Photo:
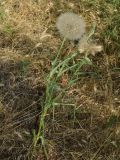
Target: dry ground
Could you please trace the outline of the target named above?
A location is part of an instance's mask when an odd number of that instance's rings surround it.
[[[106,160],[120,160],[120,42],[120,0],[44,0],[2,0],[0,3],[0,160],[24,160],[31,159],[30,157],[32,149],[33,137],[33,129],[37,132],[38,124],[38,120],[41,113],[45,97],[46,83],[45,78],[49,72],[51,67],[51,61],[55,56],[58,49],[62,41],[55,25],[57,17],[63,12],[70,11],[80,14],[84,17],[87,24],[87,31],[91,29],[94,22],[96,23],[97,27],[93,38],[98,44],[103,45],[104,50],[94,56],[90,55],[89,57],[95,66],[86,66],[82,68],[82,73],[88,73],[83,76],[71,87],[66,91],[62,98],[62,102],[67,103],[68,105],[60,105],[53,109],[49,110],[46,116],[45,127],[45,134],[46,146],[49,160]],[[39,142],[32,159],[39,160],[44,160],[45,158],[44,152],[40,142]],[[70,53],[74,46],[68,41],[63,48],[62,56]],[[59,84],[64,86],[67,78],[69,79],[71,75],[63,75]],[[73,106],[69,106],[69,104],[73,104]]]

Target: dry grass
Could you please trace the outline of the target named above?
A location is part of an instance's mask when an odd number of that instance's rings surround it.
[[[88,27],[87,30],[91,29],[94,22],[96,23],[96,31],[93,37],[98,44],[102,44],[104,48],[103,52],[99,53],[94,56],[90,55],[89,57],[92,61],[94,65],[90,66],[85,66],[81,69],[84,74],[73,86],[67,89],[60,102],[61,104],[47,113],[45,123],[45,132],[46,146],[49,160],[65,160],[69,159],[74,160],[120,160],[120,42],[120,4],[119,0],[104,1],[76,0],[58,1],[42,0],[44,1],[36,0],[8,0],[0,2],[0,11],[0,95],[0,160],[15,159],[30,159],[33,140],[33,129],[36,133],[38,129],[38,120],[41,113],[44,102],[46,85],[45,77],[49,73],[51,66],[51,61],[55,56],[58,48],[62,41],[56,29],[56,19],[62,12],[71,11],[82,15],[85,19]],[[45,158],[41,142],[39,142],[32,159],[41,160]],[[65,42],[61,58],[68,54],[75,49],[69,42]],[[70,79],[71,74],[69,75],[63,75],[58,84],[64,88],[68,79]],[[68,104],[65,107],[62,103]]]

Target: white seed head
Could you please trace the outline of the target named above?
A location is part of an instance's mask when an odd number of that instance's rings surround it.
[[[103,49],[104,48],[100,45],[98,45],[92,42],[92,40],[87,40],[87,38],[85,35],[84,38],[83,36],[79,42],[78,49],[80,52],[81,53],[83,53],[87,55],[91,54],[91,55],[95,56],[95,54],[102,51]]]
[[[62,14],[58,17],[56,25],[61,35],[66,38],[72,40],[76,40],[81,38],[81,37],[85,32],[85,21],[79,16],[73,13],[67,12],[68,13],[64,13]]]

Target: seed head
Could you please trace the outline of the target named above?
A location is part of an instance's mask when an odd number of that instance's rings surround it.
[[[85,32],[85,23],[83,19],[79,16],[73,13],[67,12],[68,13],[64,13],[62,14],[58,17],[56,25],[61,35],[66,38],[72,40],[76,40],[81,38],[81,37]]]
[[[85,55],[89,55],[90,54],[94,56],[95,56],[95,54],[102,51],[103,49],[104,48],[100,45],[98,45],[93,42],[91,41],[93,40],[86,40],[89,39],[85,36],[83,36],[79,42],[78,49],[80,52],[80,53],[84,53]]]

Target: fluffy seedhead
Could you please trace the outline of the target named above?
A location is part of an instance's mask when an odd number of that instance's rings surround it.
[[[84,38],[83,36],[79,42],[78,49],[80,53],[84,53],[85,55],[89,55],[90,54],[94,56],[95,56],[95,54],[102,51],[103,49],[104,48],[100,45],[98,45],[93,42],[91,41],[93,40],[88,40],[88,39],[85,35]]]
[[[72,40],[76,40],[81,38],[81,37],[85,32],[85,21],[79,16],[73,13],[67,12],[68,13],[64,13],[62,14],[58,17],[56,25],[61,35],[66,38]]]

